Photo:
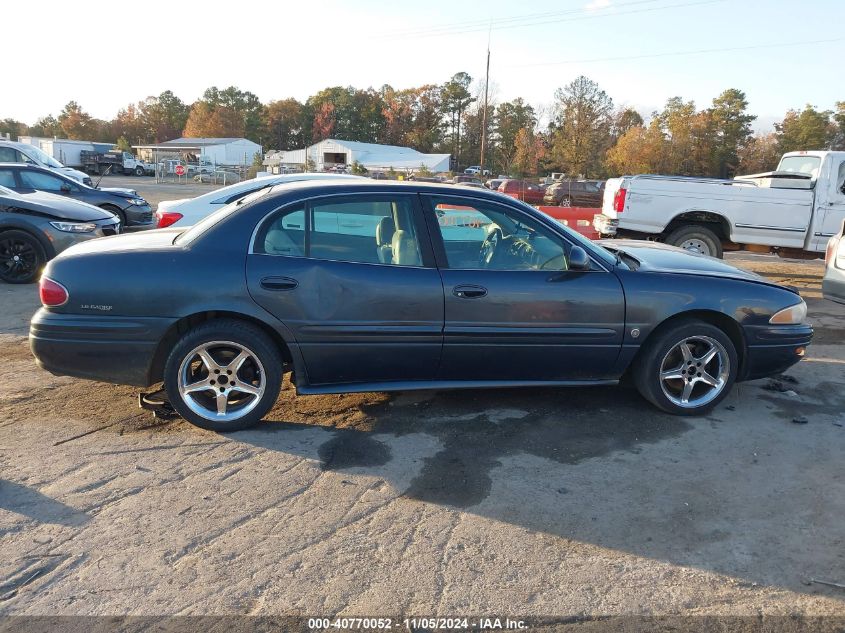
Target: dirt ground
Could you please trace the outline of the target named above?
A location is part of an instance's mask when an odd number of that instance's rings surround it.
[[[845,583],[845,308],[819,298],[821,263],[732,254],[733,262],[802,289],[818,332],[807,356],[774,391],[769,380],[744,383],[707,418],[682,419],[658,413],[629,388],[380,394],[295,397],[288,384],[266,421],[255,430],[225,435],[202,431],[180,420],[164,422],[137,408],[134,389],[52,376],[36,368],[26,344],[27,321],[38,304],[35,287],[0,287],[0,614],[54,615],[271,614],[325,615],[486,614],[499,616],[692,615],[845,615],[845,591],[812,580]]]

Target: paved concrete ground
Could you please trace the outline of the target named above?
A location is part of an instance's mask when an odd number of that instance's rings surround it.
[[[266,421],[253,431],[218,436],[178,421],[160,422],[136,408],[134,389],[50,376],[35,367],[26,345],[26,321],[37,305],[35,287],[0,287],[0,614],[386,614],[599,615],[618,614],[845,615],[845,591],[810,582],[810,578],[845,583],[845,346],[845,308],[819,299],[820,263],[786,262],[768,257],[730,256],[740,264],[801,287],[818,330],[808,358],[790,371],[789,392],[767,390],[768,381],[745,383],[707,418],[681,419],[656,412],[629,389],[489,391],[294,397],[288,385]]]

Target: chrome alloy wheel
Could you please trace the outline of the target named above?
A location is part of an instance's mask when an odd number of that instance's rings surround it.
[[[211,341],[198,346],[185,356],[180,366],[178,376],[178,390],[183,401],[192,411],[206,419],[221,422],[234,421],[244,416],[257,406],[265,392],[267,385],[266,373],[256,354],[243,345],[228,341]]]
[[[679,245],[682,249],[696,253],[711,256],[713,255],[708,245],[700,239],[694,238],[686,239]]]
[[[686,338],[670,349],[663,359],[660,366],[660,385],[665,396],[678,407],[687,408],[695,408],[703,406],[715,399],[724,389],[730,375],[730,360],[727,350],[719,341],[707,336],[694,336]]]

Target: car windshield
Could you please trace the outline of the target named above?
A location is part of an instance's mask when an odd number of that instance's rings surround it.
[[[792,173],[803,174],[807,175],[814,179],[817,177],[821,161],[820,157],[816,156],[799,155],[793,156],[784,156],[779,164],[777,171]]]
[[[219,222],[231,215],[245,205],[267,194],[273,186],[269,184],[263,188],[253,192],[248,195],[230,203],[202,219],[202,220],[177,236],[173,243],[177,245],[188,245],[194,241]]]
[[[36,146],[30,146],[23,152],[29,154],[35,157],[39,163],[46,165],[53,168],[63,168],[62,164]]]

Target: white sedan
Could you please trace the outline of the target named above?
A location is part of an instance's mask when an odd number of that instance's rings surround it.
[[[155,214],[158,228],[190,226],[196,223],[213,212],[254,192],[264,188],[297,181],[312,180],[362,179],[361,177],[352,175],[321,173],[297,173],[262,177],[248,180],[215,190],[197,197],[184,199],[163,201],[159,203]]]

